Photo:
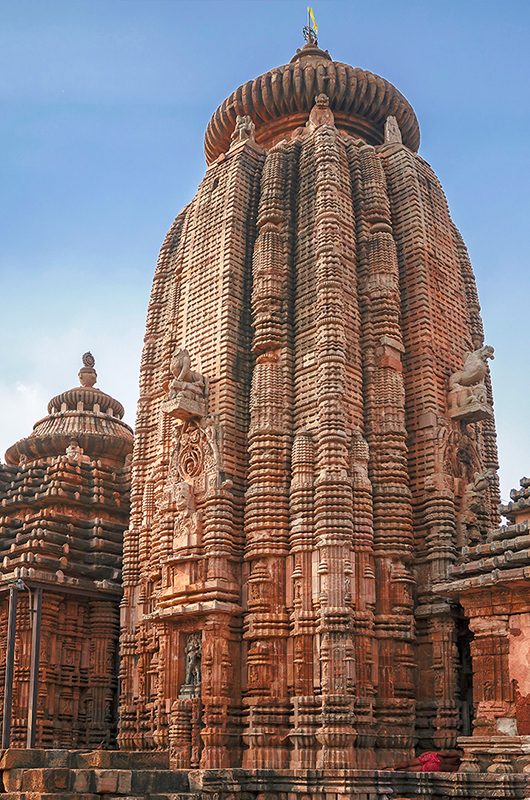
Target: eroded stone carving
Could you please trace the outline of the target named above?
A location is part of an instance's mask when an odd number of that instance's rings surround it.
[[[168,397],[163,406],[163,411],[173,417],[184,420],[204,416],[207,412],[208,387],[206,378],[200,373],[191,369],[191,359],[187,349],[176,349],[171,358],[170,367],[173,378],[169,385]]]
[[[201,514],[196,509],[195,498],[191,487],[186,481],[180,481],[173,486],[173,501],[176,511],[174,523],[174,530],[173,549],[177,549],[183,546],[193,546],[199,544],[199,537],[201,530]]]
[[[185,673],[184,682],[180,691],[180,696],[192,696],[198,693],[201,682],[201,662],[202,638],[200,633],[192,633],[187,638],[184,650],[185,660]]]
[[[487,390],[485,382],[488,369],[488,359],[494,359],[494,348],[487,345],[478,349],[465,354],[463,369],[450,376],[449,381],[449,413],[452,418],[472,422],[492,417],[492,408],[488,401]]]
[[[467,485],[463,495],[456,523],[457,529],[457,546],[462,547],[476,544],[482,540],[486,532],[484,525],[484,519],[487,515],[486,506],[486,493],[495,475],[495,470],[488,469],[481,472],[476,472],[472,481]]]
[[[384,127],[384,140],[385,144],[395,143],[398,144],[402,144],[402,138],[401,131],[399,125],[395,116],[387,116]]]
[[[231,137],[231,148],[241,142],[249,141],[254,142],[255,140],[255,125],[252,119],[249,115],[240,116],[239,114],[236,118],[235,128]]]
[[[310,132],[324,125],[334,126],[334,116],[329,105],[329,98],[326,94],[322,93],[315,97],[315,104],[311,110],[307,126]]]

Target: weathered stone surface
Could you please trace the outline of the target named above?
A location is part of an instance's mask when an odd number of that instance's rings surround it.
[[[4,785],[13,797],[89,797],[197,800],[360,800],[530,797],[530,685],[528,661],[530,642],[530,481],[525,480],[503,512],[512,524],[498,529],[497,454],[488,359],[473,272],[436,175],[416,152],[420,135],[413,109],[394,87],[378,77],[335,61],[311,38],[289,63],[240,87],[215,111],[205,136],[208,169],[194,199],[175,220],[162,246],[152,287],[141,368],[129,525],[124,538],[120,665],[119,752],[33,751],[1,756]],[[124,462],[132,443],[118,403],[94,388],[95,372],[91,356],[80,372],[81,386],[56,398],[32,435],[8,450],[8,466],[0,468],[5,582],[16,577],[46,582],[44,697],[39,718],[39,746],[110,746],[113,741],[114,645],[128,474]],[[18,662],[14,742],[24,733],[25,654]],[[426,772],[415,751],[445,751],[427,763],[454,768],[456,744],[464,749],[460,773]],[[29,625],[23,616],[20,629],[26,655]],[[0,601],[0,625],[6,625],[6,604]],[[85,678],[95,663],[97,681]]]
[[[37,586],[43,590],[41,643],[35,743],[37,747],[111,746],[115,739],[115,726],[117,678],[116,671],[123,534],[128,521],[130,477],[127,459],[132,449],[132,430],[120,420],[124,413],[121,404],[94,386],[96,379],[93,357],[87,352],[79,376],[81,385],[50,400],[47,417],[37,422],[31,435],[12,446],[6,454],[7,465],[0,465],[0,659],[5,665],[8,608],[9,604],[7,588],[17,580],[23,581],[18,592],[11,746],[26,747],[32,627],[35,616],[32,609]],[[4,667],[0,671],[0,702],[4,702]],[[40,766],[38,753],[32,765]],[[9,751],[2,759],[16,757]]]
[[[418,125],[408,103],[386,81],[361,109],[357,92],[377,79],[335,62],[312,41],[289,64],[242,87],[215,113],[205,138],[210,165],[195,198],[174,223],[162,247],[153,285],[142,361],[130,528],[126,535],[122,629],[120,745],[125,748],[168,748],[173,768],[213,769],[340,770],[386,766],[411,757],[419,740],[423,749],[452,749],[472,715],[469,695],[462,699],[459,648],[470,633],[450,597],[435,591],[470,547],[484,543],[498,521],[497,461],[488,368],[494,350],[484,345],[475,284],[465,247],[451,220],[443,192],[431,168],[415,153]],[[191,416],[170,409],[168,395],[197,391],[207,386],[207,409]],[[480,403],[485,414],[472,413],[470,401]]]

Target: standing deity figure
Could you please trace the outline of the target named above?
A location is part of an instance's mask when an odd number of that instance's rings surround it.
[[[191,634],[187,640],[185,650],[185,680],[184,682],[186,686],[198,686],[201,682],[201,641],[200,634]]]

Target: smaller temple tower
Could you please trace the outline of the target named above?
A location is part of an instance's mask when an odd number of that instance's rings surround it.
[[[3,712],[2,747],[76,748],[112,746],[115,735],[117,677],[117,650],[121,588],[122,537],[129,515],[129,456],[132,450],[133,432],[122,420],[124,409],[119,402],[95,387],[97,377],[93,355],[85,353],[79,375],[80,385],[54,397],[48,405],[48,415],[36,423],[30,436],[15,443],[6,453],[6,464],[0,464],[0,701]]]

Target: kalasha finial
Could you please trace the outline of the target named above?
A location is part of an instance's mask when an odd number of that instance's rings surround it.
[[[83,353],[82,360],[83,365],[78,374],[81,386],[90,388],[95,385],[97,378],[97,374],[94,368],[95,366],[95,360],[93,356],[90,352]]]
[[[309,5],[308,7],[308,23],[303,29],[303,33],[305,41],[309,44],[318,45],[318,41],[317,37],[318,31],[318,26],[316,22],[313,10]]]

